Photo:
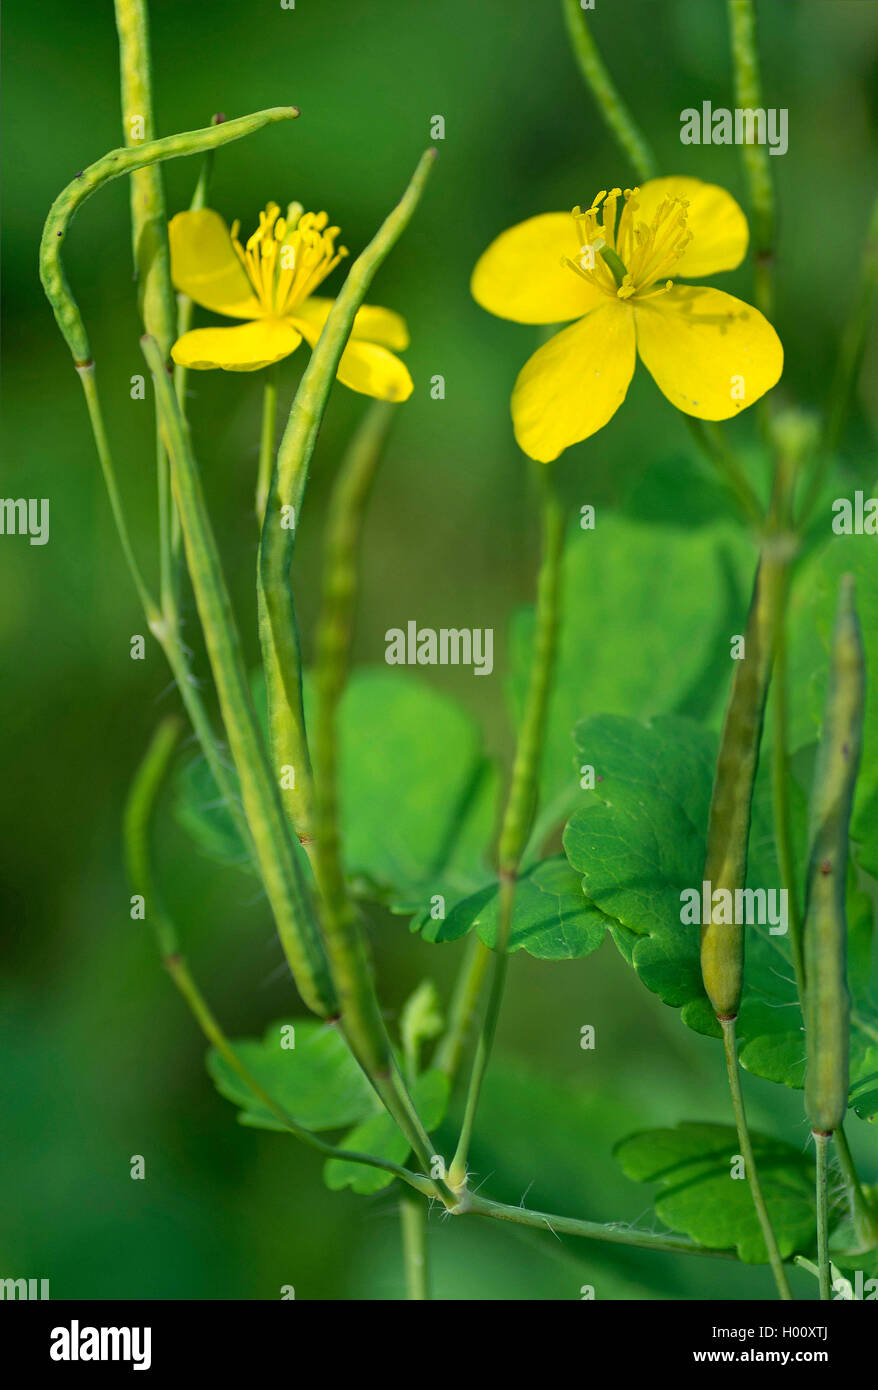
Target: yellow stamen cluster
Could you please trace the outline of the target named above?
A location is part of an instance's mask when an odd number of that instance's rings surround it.
[[[641,298],[679,262],[693,235],[687,229],[688,201],[680,198],[664,198],[650,224],[636,219],[639,189],[615,189],[598,193],[589,209],[574,208],[572,214],[584,255],[578,263],[566,257],[563,263],[607,294],[624,300],[636,296]],[[669,280],[661,288],[652,290],[652,294],[663,293],[673,283]],[[617,205],[620,197],[625,199],[617,224]],[[610,254],[606,257],[600,253],[606,248]],[[621,284],[614,273],[614,264]]]
[[[236,220],[230,231],[233,245],[265,315],[281,317],[290,313],[310,295],[348,253],[345,247],[335,248],[340,229],[329,225],[328,213],[304,213],[301,204],[290,203],[285,217],[281,217],[279,205],[270,202],[260,215],[258,228],[249,238],[244,249],[238,237],[240,225]]]

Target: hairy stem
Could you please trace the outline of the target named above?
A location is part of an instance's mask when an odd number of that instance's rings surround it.
[[[670,1253],[682,1253],[733,1260],[737,1258],[734,1251],[700,1246],[686,1236],[635,1230],[624,1223],[600,1223],[529,1210],[524,1207],[502,1204],[468,1192],[463,1195],[460,1213],[484,1216],[499,1220],[550,1231],[558,1235],[571,1235],[613,1244]]]
[[[863,1250],[872,1250],[878,1243],[878,1212],[868,1200],[862,1186],[843,1127],[839,1125],[834,1132],[833,1137],[850,1204],[851,1218],[855,1232]]]

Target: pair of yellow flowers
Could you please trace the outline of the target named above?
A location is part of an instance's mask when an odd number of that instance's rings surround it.
[[[488,248],[475,266],[471,288],[477,303],[498,316],[526,324],[553,325],[575,320],[535,351],[518,376],[510,401],[515,437],[526,454],[545,463],[606,425],[626,396],[638,353],[664,395],[682,412],[706,420],[727,419],[753,403],[779,381],[784,351],[773,328],[758,310],[717,289],[673,283],[671,277],[701,277],[737,267],[748,250],[748,226],[739,205],[724,189],[688,177],[652,179],[639,189],[602,191],[589,209],[535,216],[503,232]],[[209,310],[246,321],[237,327],[196,329],[179,338],[171,353],[178,364],[198,369],[257,370],[290,355],[303,340],[315,346],[333,302],[313,293],[347,252],[336,245],[339,229],[329,225],[326,213],[310,214],[294,203],[285,214],[270,203],[245,247],[217,213],[207,210],[180,213],[170,224],[172,275],[178,289]],[[409,346],[404,318],[384,307],[362,306],[338,367],[338,379],[355,391],[386,400],[404,401],[414,389],[409,372],[396,353]]]

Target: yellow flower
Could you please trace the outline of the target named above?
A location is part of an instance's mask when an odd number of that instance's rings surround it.
[[[243,247],[238,239],[238,222],[229,230],[220,215],[209,209],[179,213],[169,223],[172,277],[176,288],[207,309],[246,322],[237,327],[196,329],[183,335],[171,348],[174,361],[188,368],[254,371],[292,354],[304,338],[314,348],[334,301],[312,293],[347,253],[345,247],[335,248],[339,228],[330,225],[327,213],[303,213],[301,205],[291,204],[284,218],[277,204],[270,203],[260,215],[259,226]],[[364,305],[356,314],[351,336],[339,363],[337,378],[351,389],[384,400],[403,401],[414,388],[408,370],[391,349],[404,350],[410,342],[404,318],[389,309]]]
[[[478,303],[498,316],[529,324],[554,324],[577,318],[578,322],[556,334],[530,358],[517,378],[510,404],[517,443],[531,458],[546,462],[605,426],[625,398],[638,353],[665,396],[681,411],[705,420],[727,419],[753,403],[779,381],[784,351],[777,334],[762,314],[740,300],[710,287],[674,285],[667,275],[700,276],[735,268],[745,256],[748,240],[747,220],[735,200],[722,189],[693,178],[673,177],[649,181],[640,189],[600,192],[589,210],[538,215],[505,231],[487,248],[473,271],[471,290]],[[618,199],[624,199],[617,226]]]

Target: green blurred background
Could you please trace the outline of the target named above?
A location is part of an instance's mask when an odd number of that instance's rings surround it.
[[[7,536],[0,544],[2,663],[4,922],[0,1276],[50,1277],[53,1298],[275,1298],[291,1282],[300,1298],[389,1299],[403,1292],[395,1198],[327,1193],[316,1157],[282,1136],[243,1129],[206,1078],[201,1039],[157,962],[151,938],[129,919],[119,825],[128,782],[159,716],[178,705],[159,649],[132,663],[128,640],[145,628],[115,540],[76,378],[37,279],[37,243],[49,202],[79,169],[121,141],[113,5],[10,0],[4,8],[3,494],[51,498],[51,542],[41,549]],[[400,412],[368,523],[356,659],[381,661],[384,630],[415,615],[422,624],[505,628],[510,612],[532,595],[536,540],[532,492],[508,422],[508,391],[534,343],[532,331],[488,317],[468,296],[470,268],[493,235],[524,216],[590,199],[598,188],[632,181],[598,119],[569,53],[558,4],[546,0],[453,0],[414,7],[409,0],[300,0],[291,12],[274,0],[154,0],[151,10],[157,124],[161,135],[274,104],[299,104],[302,118],[225,149],[217,156],[211,204],[247,229],[268,199],[327,209],[356,253],[400,193],[439,113],[447,121],[438,164],[414,223],[382,271],[370,298],[406,313],[416,393]],[[494,1197],[601,1219],[649,1219],[649,1192],[624,1180],[610,1157],[611,1144],[634,1129],[688,1119],[729,1118],[718,1051],[642,990],[608,944],[587,961],[551,965],[516,956],[472,1163]],[[823,400],[874,188],[878,5],[868,0],[764,0],[758,5],[767,104],[790,109],[790,153],[772,161],[780,205],[778,328],[787,350],[782,396],[817,405]],[[584,1283],[606,1298],[749,1298],[771,1293],[766,1272],[575,1243],[432,1215],[429,1236],[437,1297],[576,1300]],[[604,53],[666,169],[717,181],[745,197],[738,150],[680,146],[679,112],[704,100],[733,107],[725,10],[721,0],[599,0],[592,23]],[[298,1007],[264,903],[249,880],[202,859],[166,814],[160,839],[163,881],[202,979],[230,1035],[254,1034]],[[129,377],[141,371],[124,185],[119,181],[85,205],[66,243],[67,268],[89,328],[139,553],[151,564],[154,497],[150,403],[130,400]],[[201,372],[191,377],[190,412],[213,515],[253,658],[254,483],[260,402],[259,378]],[[617,507],[646,469],[688,452],[686,433],[640,367],[625,407],[605,431],[564,457],[561,480],[570,503]],[[364,399],[336,388],[320,438],[296,560],[300,618],[309,644],[325,489]],[[408,936],[404,922],[374,913],[369,930],[389,1017],[425,972],[447,989],[461,949],[429,947]],[[490,749],[509,756],[502,642],[491,681],[448,669],[430,675],[482,719]],[[754,1123],[806,1142],[800,1096],[745,1078]],[[188,205],[197,169],[184,160],[165,166],[170,213]],[[282,409],[304,365],[304,349],[283,367]],[[597,1026],[597,1052],[579,1050],[581,1023]],[[146,1156],[147,1181],[130,1181],[130,1155]],[[748,294],[748,264],[721,285]],[[869,410],[861,401],[852,437],[866,439]],[[432,374],[445,375],[446,400],[429,399]],[[190,602],[185,633],[202,659]],[[873,343],[863,381],[878,372]]]

